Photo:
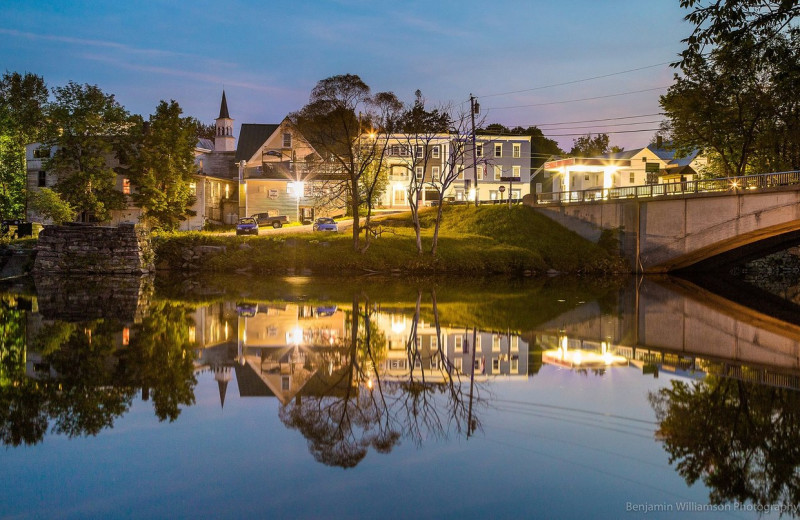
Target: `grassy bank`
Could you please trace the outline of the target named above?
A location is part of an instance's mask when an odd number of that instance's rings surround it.
[[[182,233],[158,235],[154,240],[158,267],[162,269],[216,272],[248,271],[256,273],[284,273],[291,269],[319,274],[332,274],[358,272],[401,272],[411,274],[520,274],[526,271],[541,274],[551,269],[571,273],[592,273],[624,271],[626,267],[616,255],[599,246],[587,241],[527,207],[483,206],[479,208],[462,206],[446,208],[436,257],[430,255],[434,208],[422,212],[424,255],[418,255],[415,247],[414,234],[408,213],[394,216],[379,222],[385,232],[364,252],[354,252],[350,233],[345,231],[337,234],[298,234],[251,237],[222,236],[206,233]]]

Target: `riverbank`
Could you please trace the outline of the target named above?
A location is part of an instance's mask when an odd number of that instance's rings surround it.
[[[377,222],[382,232],[364,252],[354,252],[351,233],[302,233],[273,236],[241,237],[198,232],[159,234],[153,238],[157,270],[202,272],[247,272],[269,274],[290,273],[324,275],[371,272],[415,275],[446,274],[487,275],[492,274],[539,275],[554,271],[575,274],[590,274],[628,272],[628,268],[617,254],[614,240],[601,241],[601,245],[591,243],[525,206],[498,206],[465,207],[445,207],[436,257],[430,253],[434,224],[435,208],[426,209],[420,213],[424,254],[417,254],[410,213],[393,215]]]

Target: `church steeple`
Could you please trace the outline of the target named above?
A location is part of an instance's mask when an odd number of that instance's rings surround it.
[[[225,91],[223,89],[220,107],[220,112],[219,116],[216,120],[216,130],[214,142],[215,151],[220,152],[226,152],[235,151],[235,140],[233,136],[233,120],[229,115]]]
[[[230,119],[227,104],[225,91],[223,90],[221,103],[219,117],[218,115],[218,119]]]

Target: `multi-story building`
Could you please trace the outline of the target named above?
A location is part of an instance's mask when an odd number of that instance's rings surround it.
[[[469,200],[494,201],[513,199],[518,200],[530,192],[531,173],[530,168],[531,145],[529,136],[477,136],[474,156],[471,137],[460,137],[444,133],[432,135],[393,134],[387,137],[386,166],[388,181],[382,202],[382,206],[394,208],[407,208],[409,192],[415,194],[421,205],[437,204],[440,198],[450,201],[465,201]]]

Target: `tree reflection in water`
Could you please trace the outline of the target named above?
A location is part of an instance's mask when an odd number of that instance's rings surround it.
[[[800,392],[709,375],[705,380],[690,385],[681,381],[672,381],[672,386],[650,394],[649,398],[659,423],[658,434],[670,456],[670,463],[677,462],[677,471],[690,485],[701,479],[710,489],[710,499],[715,505],[734,501],[741,503],[749,501],[759,505],[792,505],[800,502]]]
[[[279,417],[286,426],[300,431],[308,441],[310,451],[317,461],[327,465],[348,468],[356,466],[366,455],[370,447],[380,453],[389,453],[404,437],[418,445],[425,439],[446,437],[452,432],[474,431],[479,422],[468,405],[477,389],[472,385],[463,385],[460,376],[445,354],[439,322],[435,291],[431,293],[437,340],[435,348],[423,349],[417,334],[422,296],[419,289],[415,309],[405,347],[409,368],[402,376],[387,370],[387,339],[375,321],[379,308],[363,295],[354,296],[347,322],[350,330],[347,362],[329,375],[327,388],[318,395],[299,397],[279,410]],[[436,368],[426,369],[426,364]]]
[[[141,321],[128,326],[114,319],[101,319],[77,323],[57,321],[43,324],[29,331],[31,351],[26,351],[26,314],[6,305],[0,310],[0,321],[3,325],[3,339],[0,348],[0,439],[5,445],[35,444],[41,441],[48,430],[71,437],[97,434],[104,429],[112,427],[116,418],[125,413],[140,390],[144,396],[152,395],[155,414],[161,420],[175,420],[180,413],[180,407],[193,404],[195,380],[188,330],[191,320],[186,307],[161,302],[153,305]],[[26,362],[33,367],[30,374],[26,369]]]

